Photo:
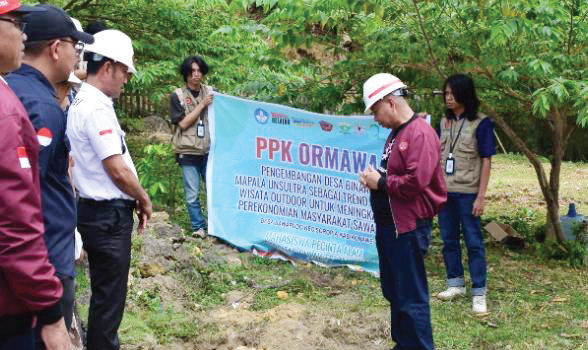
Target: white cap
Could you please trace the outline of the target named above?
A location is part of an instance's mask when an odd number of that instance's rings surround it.
[[[137,73],[133,61],[134,54],[131,38],[119,30],[111,29],[107,29],[94,34],[95,43],[85,46],[85,51],[94,53],[111,59],[127,66],[129,73]]]
[[[365,112],[367,113],[373,105],[387,95],[397,90],[406,88],[407,87],[400,79],[393,75],[388,73],[378,73],[367,80],[363,85],[363,98],[365,106]]]

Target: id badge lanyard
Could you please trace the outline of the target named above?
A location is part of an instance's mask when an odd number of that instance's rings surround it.
[[[455,171],[455,160],[453,156],[453,151],[461,134],[461,132],[465,122],[465,117],[463,117],[463,119],[455,140],[453,138],[453,121],[451,121],[450,132],[450,136],[449,153],[445,163],[445,173],[448,175],[453,175]]]

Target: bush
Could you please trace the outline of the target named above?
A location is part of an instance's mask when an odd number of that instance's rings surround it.
[[[573,226],[572,231],[576,239],[562,242],[554,241],[547,241],[543,244],[536,247],[540,256],[546,259],[563,260],[567,261],[571,267],[580,267],[586,265],[586,258],[588,254],[587,250],[588,246],[588,224],[584,223],[585,224],[578,223]]]
[[[141,185],[146,189],[156,209],[162,209],[171,214],[179,206],[183,204],[183,197],[182,176],[179,168],[176,163],[171,144],[149,144],[143,147],[141,154],[137,157],[136,166]]]
[[[576,224],[573,228],[573,233],[577,240],[565,241],[561,242],[552,240],[545,240],[546,224],[543,217],[537,212],[528,208],[519,208],[513,213],[509,213],[503,214],[497,217],[489,216],[483,218],[482,226],[491,221],[496,221],[510,226],[520,234],[528,247],[537,254],[540,258],[547,260],[558,260],[568,262],[570,266],[575,267],[583,266],[588,255],[587,251],[588,237],[588,224]]]
[[[533,244],[536,242],[541,242],[544,240],[546,224],[542,223],[543,219],[539,213],[529,208],[517,208],[516,211],[502,214],[497,217],[491,216],[487,216],[483,218],[482,226],[484,226],[491,221],[496,221],[510,226],[519,233],[527,244]]]

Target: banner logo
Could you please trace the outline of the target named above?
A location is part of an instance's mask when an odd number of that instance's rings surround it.
[[[258,123],[262,124],[266,124],[269,119],[269,113],[264,110],[260,108],[259,108],[255,110],[254,115]]]

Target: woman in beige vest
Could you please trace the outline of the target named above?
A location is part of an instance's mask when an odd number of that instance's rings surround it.
[[[461,258],[460,232],[463,232],[463,237],[467,248],[469,269],[472,282],[472,308],[474,313],[481,314],[487,313],[486,298],[486,265],[485,250],[479,216],[484,212],[485,196],[490,174],[491,158],[496,152],[493,131],[494,127],[491,119],[478,111],[479,103],[472,79],[465,75],[454,75],[446,80],[444,86],[444,95],[447,108],[447,116],[442,119],[440,127],[441,151],[441,160],[448,191],[448,202],[439,214],[439,223],[444,244],[443,255],[446,267],[448,289],[436,295],[439,299],[448,300],[466,295],[463,264]]]

